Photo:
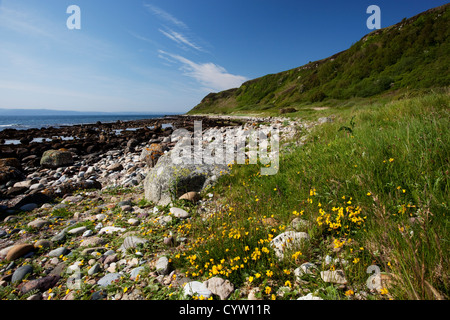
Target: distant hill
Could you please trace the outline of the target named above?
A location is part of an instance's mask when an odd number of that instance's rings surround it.
[[[113,115],[143,115],[147,114],[152,115],[163,115],[171,113],[153,112],[83,112],[68,110],[39,109],[8,109],[0,108],[0,116],[63,116],[68,115],[66,116],[72,115],[76,116],[79,115],[87,115],[94,116],[98,115],[102,116]]]
[[[359,97],[364,98],[373,97],[392,92],[450,86],[450,4],[446,4],[401,21],[395,25],[369,33],[348,49],[325,59],[309,63],[301,67],[275,74],[271,74],[243,83],[241,87],[209,94],[187,114],[197,114],[208,113],[213,114],[246,113],[268,111],[277,112],[288,107],[295,108],[311,104],[316,104],[328,101],[339,101]]]
[[[74,115],[90,114],[91,115],[103,115],[108,113],[86,112],[82,112],[61,110],[43,109],[4,109],[0,108],[0,116],[43,116]]]

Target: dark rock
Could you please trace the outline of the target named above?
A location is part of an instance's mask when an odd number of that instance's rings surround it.
[[[66,268],[67,267],[66,263],[63,262],[58,264],[51,270],[49,275],[54,275],[61,276],[63,272]]]
[[[95,291],[91,296],[90,300],[102,300],[106,298],[107,298],[107,292],[104,290],[97,290],[99,291]]]
[[[33,140],[29,137],[23,137],[19,140],[20,142],[20,143],[24,145],[27,145]]]
[[[93,153],[98,151],[99,149],[97,145],[90,145],[86,147],[86,151],[88,154]]]
[[[13,283],[18,282],[25,278],[26,275],[32,273],[33,271],[33,269],[31,265],[25,265],[20,267],[13,273],[11,281]]]
[[[118,163],[114,164],[113,164],[108,167],[107,170],[116,171],[121,171],[123,168],[122,164]]]
[[[20,290],[22,294],[24,294],[30,291],[34,290],[38,290],[42,292],[54,287],[56,285],[60,278],[60,276],[56,275],[51,275],[38,279],[32,280],[28,282],[21,286]]]
[[[134,149],[139,143],[137,139],[133,138],[131,139],[127,142],[127,147],[130,151],[134,151]]]
[[[10,187],[6,193],[7,196],[11,197],[16,196],[22,194],[29,189],[26,187]]]
[[[24,179],[25,179],[25,177],[20,170],[14,167],[10,166],[0,166],[0,185],[8,183],[10,181],[20,181]]]
[[[4,166],[14,167],[20,170],[22,169],[21,166],[20,161],[16,158],[2,158],[4,159],[0,159],[0,167],[6,167]]]
[[[25,195],[20,195],[13,199],[13,200],[9,201],[9,207],[18,209],[19,208],[27,204],[32,203],[39,205],[50,202],[51,198],[41,192],[37,192],[37,193]]]
[[[279,111],[280,114],[292,113],[297,111],[297,109],[292,107],[289,107],[285,108],[281,108]]]

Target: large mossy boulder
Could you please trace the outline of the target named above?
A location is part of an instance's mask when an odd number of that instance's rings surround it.
[[[188,192],[194,191],[199,192],[204,190],[209,186],[213,185],[217,178],[222,174],[228,173],[229,167],[223,164],[200,164],[174,163],[172,156],[173,150],[160,157],[156,165],[148,173],[144,181],[145,198],[154,203],[160,205],[168,205],[173,199],[177,199],[182,195]]]
[[[40,163],[42,167],[55,169],[56,168],[73,165],[74,161],[71,152],[63,150],[48,150],[46,151],[45,151],[41,158]]]

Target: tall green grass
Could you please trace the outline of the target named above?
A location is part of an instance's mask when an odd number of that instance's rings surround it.
[[[388,296],[395,299],[437,299],[449,297],[449,216],[450,98],[448,92],[367,106],[351,107],[341,111],[335,110],[335,121],[316,127],[305,145],[281,156],[279,173],[273,176],[260,176],[260,166],[250,165],[233,166],[231,175],[222,176],[214,191],[222,200],[222,205],[215,208],[214,214],[206,219],[197,219],[179,227],[179,232],[191,238],[191,245],[174,259],[177,265],[185,268],[190,276],[202,278],[218,275],[229,279],[236,285],[260,285],[263,298],[270,298],[276,289],[296,282],[292,271],[305,261],[322,261],[326,254],[335,259],[345,259],[348,263],[333,262],[330,266],[322,262],[321,269],[343,269],[349,281],[346,289],[366,290],[367,266],[377,264],[383,272],[390,274],[391,284],[388,288]],[[283,261],[278,261],[268,243],[277,234],[293,228],[291,224],[294,218],[303,218],[310,224],[300,229],[311,236],[309,243],[288,253]],[[294,287],[299,290],[305,287],[319,291],[322,296],[330,298],[329,291],[333,292],[332,298],[345,298],[344,293],[316,278],[307,278],[308,284]],[[354,122],[353,132],[338,129],[348,125],[352,117]]]

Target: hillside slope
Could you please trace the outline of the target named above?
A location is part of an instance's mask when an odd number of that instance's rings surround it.
[[[240,87],[216,93],[210,93],[195,107],[187,114],[200,114],[204,113],[217,114],[266,112],[285,112],[287,107],[298,109],[306,105],[347,100],[353,98],[367,98],[394,92],[398,93],[410,90],[447,87],[450,83],[450,3],[427,11],[389,27],[371,32],[346,50],[325,59],[309,63],[301,67],[251,80],[246,82]]]

